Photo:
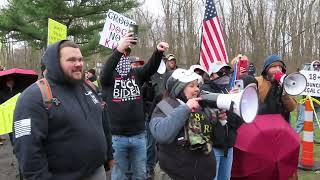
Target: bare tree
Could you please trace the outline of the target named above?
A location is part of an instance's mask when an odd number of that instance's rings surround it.
[[[292,71],[302,64],[320,58],[320,0],[232,0],[230,1],[215,1],[218,14],[222,24],[228,56],[232,59],[236,54],[241,53],[246,54],[253,63],[257,66],[260,71],[266,56],[275,53],[281,55],[287,63],[287,70]],[[185,67],[195,63],[199,60],[199,50],[202,31],[201,26],[205,8],[206,1],[202,0],[161,0],[160,15],[150,11],[141,7],[137,8],[130,13],[131,17],[139,24],[139,42],[133,49],[133,53],[141,58],[146,59],[151,53],[159,41],[167,41],[170,45],[169,53],[173,53],[177,58],[179,64]],[[14,67],[21,66],[34,69],[39,67],[42,51],[36,51],[27,44],[24,44],[17,49],[13,40],[5,43],[1,49],[0,56],[0,64],[9,67]],[[88,67],[92,66],[101,61],[99,56],[94,55],[87,58]]]

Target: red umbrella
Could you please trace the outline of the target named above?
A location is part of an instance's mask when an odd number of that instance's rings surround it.
[[[232,171],[232,179],[236,180],[240,180],[244,179],[249,180],[288,180],[297,169],[300,145],[300,137],[283,118],[280,114],[269,114],[267,115],[258,115],[251,124],[243,124],[238,130],[238,134],[234,150],[234,155]]]
[[[2,89],[4,87],[3,80],[8,77],[14,79],[16,87],[20,90],[22,91],[33,83],[37,81],[38,77],[37,73],[35,71],[31,70],[15,68],[7,70],[1,71],[0,72],[0,89]]]

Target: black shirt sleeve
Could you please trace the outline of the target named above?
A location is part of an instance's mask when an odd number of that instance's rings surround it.
[[[141,68],[137,68],[136,71],[138,77],[141,81],[142,83],[145,82],[150,79],[150,78],[157,70],[161,62],[162,56],[163,56],[163,52],[160,52],[157,50],[156,49],[146,64]]]

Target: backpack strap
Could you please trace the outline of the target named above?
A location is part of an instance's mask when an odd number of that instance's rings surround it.
[[[50,108],[52,104],[52,100],[53,98],[51,89],[49,84],[46,78],[44,78],[37,80],[36,83],[38,86],[41,92],[42,96],[43,103],[47,110],[50,109]]]
[[[167,116],[173,111],[173,107],[164,99],[160,101],[157,105],[158,108]]]

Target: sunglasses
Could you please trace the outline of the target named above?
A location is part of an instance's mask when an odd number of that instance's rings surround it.
[[[221,77],[229,74],[230,72],[230,71],[224,68],[223,68],[221,69],[217,72],[217,74],[220,78]]]

